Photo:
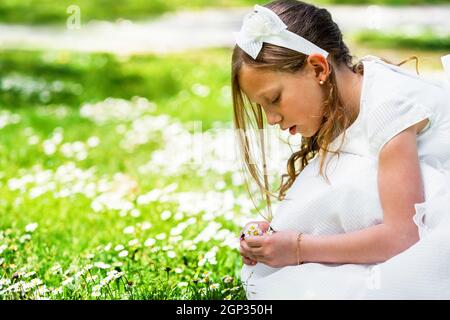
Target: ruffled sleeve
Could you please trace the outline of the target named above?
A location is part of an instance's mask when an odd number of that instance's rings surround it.
[[[448,54],[446,55],[441,57],[442,64],[443,66],[444,72],[446,75],[447,80],[447,84],[450,85],[450,54]]]
[[[385,144],[401,132],[413,125],[423,120],[428,118],[430,122],[427,126],[427,128],[432,120],[433,113],[432,110],[425,106],[418,103],[409,97],[397,96],[399,97],[391,97],[385,100],[378,100],[376,104],[372,106],[368,112],[367,119],[367,132],[371,150],[374,154],[378,155]]]

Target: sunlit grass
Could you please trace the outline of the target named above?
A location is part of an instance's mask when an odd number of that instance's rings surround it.
[[[439,35],[431,31],[423,31],[413,34],[406,34],[400,31],[388,32],[375,31],[365,30],[366,31],[361,31],[353,35],[355,40],[359,43],[362,43],[367,46],[382,48],[390,47],[395,49],[402,48],[412,48],[416,50],[441,51],[450,50],[450,34],[444,35]]]
[[[1,83],[3,88],[0,92],[0,103],[14,108],[47,105],[63,104],[77,109],[83,103],[100,101],[110,97],[130,99],[134,96],[145,97],[161,106],[158,110],[186,121],[202,119],[204,128],[209,128],[214,121],[231,121],[229,79],[231,53],[229,49],[206,51],[196,51],[165,56],[154,55],[134,56],[121,59],[109,54],[91,54],[62,51],[41,52],[13,50],[0,52]],[[207,113],[204,106],[211,106]]]
[[[2,52],[1,60],[6,69],[2,77],[0,129],[0,299],[244,299],[245,295],[238,279],[241,261],[236,245],[242,221],[254,214],[235,162],[219,162],[214,150],[224,149],[220,136],[212,131],[213,126],[229,127],[230,99],[228,90],[227,50],[206,52],[203,60],[192,61],[190,54],[166,57],[133,57],[122,63],[111,56],[32,52]],[[191,121],[205,119],[205,160],[194,165],[189,162]],[[61,80],[56,90],[49,89],[45,99],[41,100],[42,81],[45,85]],[[105,59],[113,68],[98,71],[98,59]],[[72,95],[66,83],[82,86],[82,90]],[[8,82],[12,75],[28,78],[30,82]],[[148,94],[148,98],[128,98],[139,91]],[[124,73],[136,79],[127,87]],[[103,83],[95,87],[96,80]]]
[[[235,168],[231,165],[223,175],[208,168],[207,183],[188,165],[178,168],[176,176],[164,173],[164,166],[152,159],[152,152],[169,148],[159,128],[146,132],[149,141],[124,139],[133,129],[140,119],[126,120],[116,119],[104,124],[97,124],[70,108],[50,134],[40,131],[36,123],[53,125],[54,116],[37,108],[16,110],[8,116],[20,115],[20,121],[7,124],[1,131],[0,200],[0,298],[127,299],[239,299],[244,297],[237,278],[240,260],[235,246],[241,218],[250,213],[235,201],[244,194],[241,183],[217,183],[226,179],[230,182]],[[156,124],[158,116],[151,112],[145,112],[148,125]],[[188,199],[196,198],[200,205],[188,206]],[[185,151],[179,149],[180,156],[190,150],[188,144]],[[203,232],[204,238],[197,239]]]

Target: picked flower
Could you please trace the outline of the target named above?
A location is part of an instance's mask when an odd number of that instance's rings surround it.
[[[247,236],[259,236],[263,235],[263,231],[260,229],[258,224],[257,223],[253,223],[244,227],[244,228],[241,234],[241,239],[243,239]]]

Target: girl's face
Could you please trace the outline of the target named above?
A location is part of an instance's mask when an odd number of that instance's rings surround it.
[[[242,90],[252,102],[260,104],[266,114],[267,120],[270,125],[274,125],[279,124],[282,130],[289,129],[291,134],[299,133],[305,137],[311,137],[318,131],[321,121],[323,113],[323,103],[325,98],[322,87],[319,83],[319,79],[325,79],[324,74],[318,73],[316,68],[308,61],[304,68],[298,72],[293,74],[279,71],[257,70],[245,64],[241,68],[239,76],[239,84]]]

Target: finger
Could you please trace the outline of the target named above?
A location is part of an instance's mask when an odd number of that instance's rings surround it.
[[[265,241],[266,236],[250,236],[245,238],[245,242],[247,243],[249,247],[254,248],[262,247],[263,243],[264,239]]]
[[[256,261],[251,259],[247,257],[242,257],[244,264],[248,265],[252,265],[256,264]]]
[[[242,241],[240,244],[240,252],[242,256],[251,257],[253,255],[252,250],[245,241]]]
[[[260,262],[259,261],[264,258],[263,251],[263,249],[261,248],[252,248],[250,247],[243,241],[240,246],[241,256],[246,257],[252,260]]]
[[[262,221],[258,222],[259,227],[262,231],[264,233],[269,229],[270,223],[266,221]]]
[[[264,256],[263,252],[263,248],[261,247],[259,248],[251,248],[252,255],[258,258],[260,258]]]

